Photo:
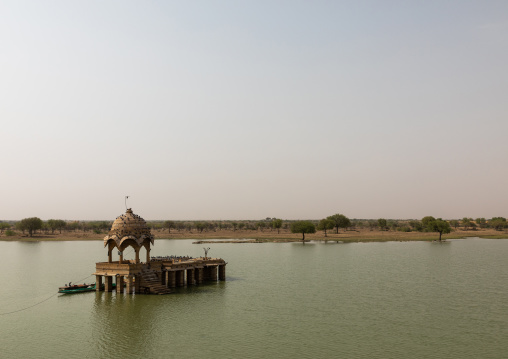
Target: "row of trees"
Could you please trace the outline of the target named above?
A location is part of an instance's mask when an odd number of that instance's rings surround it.
[[[327,230],[331,230],[335,228],[338,235],[339,229],[340,228],[346,229],[352,226],[352,222],[349,218],[342,214],[335,214],[319,221],[317,225],[317,230],[323,230],[326,238],[327,236]],[[302,233],[302,241],[305,242],[305,234],[310,233],[316,233],[316,225],[311,221],[296,221],[291,224],[291,233]]]
[[[233,230],[271,231],[276,230],[279,234],[281,229],[288,230],[294,233],[303,233],[293,227],[294,223],[302,221],[291,221],[274,218],[267,218],[260,221],[174,221],[170,220],[162,221],[150,221],[146,224],[154,231],[189,231],[206,232],[210,231]],[[392,230],[406,232],[416,231],[421,232],[429,231],[429,226],[423,220],[387,220],[382,218],[375,220],[366,220],[350,219],[342,214],[334,214],[318,221],[305,221],[314,225],[314,230],[322,230],[326,238],[329,231],[334,230],[338,234],[340,229],[345,231],[349,230],[368,229],[372,230],[377,229],[384,231]],[[0,233],[13,229],[26,232],[31,236],[38,230],[53,234],[57,230],[60,234],[64,231],[92,231],[96,233],[106,233],[111,227],[113,221],[67,221],[56,219],[51,219],[47,221],[43,221],[36,217],[31,217],[12,223],[0,222]],[[494,217],[488,220],[481,218],[474,219],[465,217],[463,219],[446,221],[455,229],[474,230],[478,228],[492,228],[498,230],[508,228],[507,220],[503,217]]]
[[[30,237],[38,231],[54,234],[55,230],[62,234],[62,231],[70,231],[74,232],[80,230],[84,232],[91,231],[98,233],[109,230],[113,222],[101,221],[82,222],[78,221],[67,222],[63,220],[55,219],[44,221],[37,217],[30,217],[14,223],[13,224],[4,222],[0,222],[0,233],[3,233],[4,231],[13,233],[11,229],[15,229],[23,233],[27,232]]]
[[[508,228],[508,224],[506,218],[502,217],[494,217],[488,221],[484,218],[478,218],[474,220],[470,218],[465,217],[461,220],[451,220],[447,222],[455,229],[461,228],[464,230],[476,230],[478,227],[482,229],[489,228],[497,230],[503,230],[504,228]],[[377,227],[381,230],[394,230],[406,232],[417,231],[422,232],[426,230],[425,225],[420,221],[416,220],[400,221],[388,220],[382,218],[377,220]]]
[[[167,230],[170,234],[172,229],[179,231],[186,230],[191,231],[194,229],[200,232],[206,231],[229,230],[260,230],[262,231],[266,229],[275,230],[279,233],[281,228],[288,228],[288,223],[283,223],[282,219],[273,218],[268,220],[255,222],[256,221],[221,221],[217,222],[213,221],[196,221],[192,222],[184,221],[177,221],[167,220],[161,223],[159,222],[148,222],[147,225],[152,229]]]
[[[427,216],[417,223],[419,227],[423,231],[439,233],[439,241],[442,241],[442,234],[446,234],[451,232],[451,227],[449,222],[439,218],[435,218],[431,216]],[[327,236],[327,230],[336,229],[337,234],[340,227],[346,229],[351,226],[351,220],[342,214],[335,214],[319,221],[317,228],[319,230],[323,230],[326,238]],[[302,241],[305,242],[305,234],[310,233],[316,233],[316,227],[314,223],[310,221],[298,221],[291,224],[291,233],[302,233]],[[385,228],[388,222],[384,219],[378,219],[378,226],[381,228]]]

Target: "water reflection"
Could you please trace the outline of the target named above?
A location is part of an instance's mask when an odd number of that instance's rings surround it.
[[[46,357],[133,358],[146,357],[225,358],[232,357],[251,358],[336,357],[359,358],[445,358],[449,359],[504,358],[508,349],[508,261],[508,241],[469,239],[442,243],[404,242],[333,245],[321,243],[261,244],[214,244],[214,253],[228,261],[227,282],[186,288],[178,288],[174,294],[163,296],[92,292],[53,298],[41,305],[11,316],[0,317],[1,357]],[[0,307],[12,309],[29,305],[52,294],[60,284],[92,273],[96,261],[104,258],[102,243],[90,242],[22,244],[0,242],[0,278],[3,285],[0,295]],[[172,253],[199,255],[202,249],[188,241],[157,241],[157,255]]]
[[[92,335],[92,339],[96,344],[94,357],[103,358],[110,358],[137,356],[140,353],[147,353],[151,352],[152,344],[152,337],[154,318],[157,315],[156,308],[150,301],[143,300],[142,296],[131,295],[103,292],[96,292],[92,313],[92,322],[93,326]]]

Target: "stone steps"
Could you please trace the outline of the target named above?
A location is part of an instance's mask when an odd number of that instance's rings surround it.
[[[150,294],[167,294],[172,293],[170,289],[160,283],[160,280],[154,272],[142,272],[140,276],[141,277],[140,286],[148,290]]]

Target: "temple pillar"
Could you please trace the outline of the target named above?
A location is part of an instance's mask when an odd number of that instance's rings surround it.
[[[180,286],[185,286],[185,270],[181,270],[180,272],[179,270],[180,278]]]
[[[206,281],[210,280],[210,268],[209,266],[205,266],[203,269],[203,281]]]
[[[147,248],[146,259],[146,263],[150,263],[150,248]]]
[[[105,276],[105,289],[103,289],[107,292],[111,292],[112,290],[112,286],[113,280],[112,276]]]
[[[123,251],[120,251],[120,256],[119,263],[122,264],[123,262]]]
[[[221,281],[225,281],[226,279],[226,266],[224,263],[223,265],[219,265],[219,280]]]
[[[211,266],[210,269],[210,280],[213,281],[217,281],[217,266]]]
[[[183,270],[178,270],[175,272],[175,276],[176,278],[175,283],[176,287],[179,287],[184,286],[184,281],[183,274],[184,274]]]
[[[128,294],[132,294],[133,290],[133,276],[129,275],[126,279],[126,293]]]
[[[194,270],[192,267],[191,269],[187,269],[187,286],[190,286],[195,284],[194,271]]]
[[[135,263],[140,263],[139,252],[140,248],[135,248]]]
[[[124,277],[121,275],[117,275],[116,278],[116,292],[119,293],[123,293],[124,285]]]
[[[195,268],[195,283],[198,284],[202,284],[203,282],[203,272],[204,268]]]
[[[135,294],[140,293],[140,277],[139,275],[135,275],[134,278],[134,282]]]
[[[97,292],[102,290],[102,276],[100,275],[96,275],[96,290]]]
[[[174,271],[168,271],[167,274],[168,274],[167,281],[167,286],[171,288],[175,288],[176,286],[176,272]]]
[[[112,263],[112,249],[108,249],[108,263]]]
[[[163,269],[161,273],[161,283],[162,285],[166,285],[166,276],[167,278],[166,274],[167,272],[166,273]]]

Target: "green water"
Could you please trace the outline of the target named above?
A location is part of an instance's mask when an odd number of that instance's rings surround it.
[[[409,242],[338,244],[334,243],[248,244],[210,244],[210,254],[227,260],[227,281],[179,290],[175,294],[163,296],[127,295],[94,292],[72,295],[56,295],[45,302],[27,310],[0,316],[0,358],[331,358],[508,358],[508,240],[465,239],[445,243]],[[87,242],[0,242],[0,314],[24,308],[47,298],[66,282],[77,282],[94,272],[95,262],[106,260],[106,252],[100,241]],[[157,240],[152,255],[203,255],[202,246],[183,240]]]

